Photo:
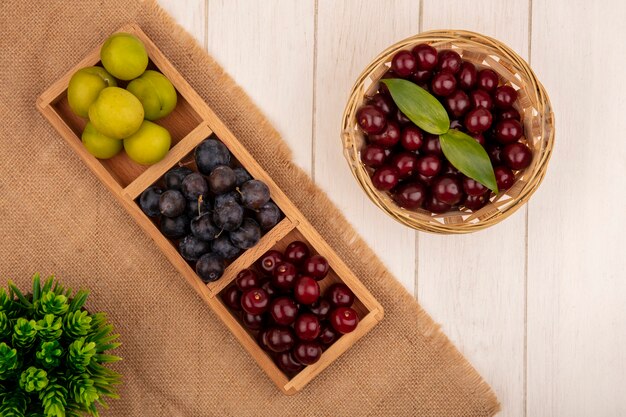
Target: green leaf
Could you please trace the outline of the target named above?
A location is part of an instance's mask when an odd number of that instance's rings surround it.
[[[384,79],[380,81],[388,87],[394,101],[401,111],[414,123],[423,130],[432,134],[442,134],[448,132],[450,125],[450,121],[447,112],[441,103],[432,95],[428,91],[409,81],[401,79]]]
[[[443,153],[452,165],[465,175],[475,180],[484,185],[496,193],[498,193],[497,185],[492,165],[489,156],[483,147],[473,138],[464,133],[455,129],[451,129],[446,133],[440,135],[440,142]]]

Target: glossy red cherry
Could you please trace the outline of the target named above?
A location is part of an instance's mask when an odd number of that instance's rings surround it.
[[[516,142],[517,143],[512,143],[504,147],[502,151],[502,159],[505,164],[510,168],[514,170],[518,170],[523,169],[529,166],[532,160],[532,152],[526,145],[522,143]]]
[[[431,154],[439,156],[443,155],[441,148],[439,137],[436,135],[428,134],[424,134],[424,143],[422,148],[423,152],[427,154]]]
[[[427,197],[424,203],[424,208],[427,210],[437,214],[444,213],[450,210],[452,206],[440,201],[432,195]]]
[[[329,271],[329,265],[327,259],[320,255],[315,255],[306,259],[303,265],[302,270],[303,273],[319,281],[326,277]]]
[[[487,147],[487,151],[493,166],[498,165],[502,163],[501,154],[502,147],[495,145],[490,145]]]
[[[513,119],[519,121],[521,121],[521,117],[519,112],[514,108],[509,108],[498,113],[497,119],[500,120],[504,120]]]
[[[304,365],[311,365],[317,362],[320,358],[322,354],[322,349],[319,343],[315,341],[302,341],[298,342],[294,348],[293,353],[294,358],[299,362]]]
[[[493,120],[492,115],[489,110],[482,108],[477,108],[470,111],[465,117],[465,125],[468,131],[474,133],[481,133],[487,130],[491,125]]]
[[[420,149],[423,143],[423,135],[421,130],[415,126],[407,126],[402,130],[400,138],[400,145],[405,149],[409,151],[414,151]]]
[[[284,261],[279,263],[274,270],[272,280],[271,279],[272,285],[279,289],[283,290],[293,288],[297,274],[297,270],[294,264]]]
[[[325,293],[325,298],[328,299],[332,306],[337,307],[348,307],[352,306],[355,297],[354,294],[346,284],[340,283],[335,283],[328,287]]]
[[[478,210],[486,205],[489,200],[489,192],[481,195],[475,196],[469,195],[464,199],[463,205],[468,209],[474,211]]]
[[[433,76],[431,83],[431,89],[433,94],[444,97],[451,95],[455,91],[456,87],[456,80],[453,74],[449,72],[441,72]]]
[[[393,57],[391,61],[391,68],[395,73],[401,77],[405,78],[412,74],[415,70],[417,66],[417,62],[415,57],[408,51],[403,50],[396,53]]]
[[[283,296],[284,297],[279,297],[271,301],[269,308],[269,311],[274,322],[281,325],[288,325],[292,324],[295,320],[298,313],[298,308],[294,300],[289,297]]]
[[[320,342],[324,345],[327,346],[333,343],[337,339],[339,335],[335,329],[328,323],[323,323],[321,326],[319,337]]]
[[[309,311],[315,315],[321,320],[326,319],[330,311],[331,307],[330,303],[325,298],[320,298],[317,302],[309,306]]]
[[[261,286],[261,287],[267,294],[270,298],[274,297],[275,296],[279,293],[278,289],[277,289],[272,285],[271,280],[268,279],[268,280],[264,282]]]
[[[478,72],[477,83],[479,87],[488,92],[493,92],[497,88],[499,80],[498,76],[493,70],[489,69],[484,69]]]
[[[514,184],[515,180],[515,176],[513,172],[510,168],[503,166],[496,166],[494,169],[494,173],[499,191],[503,191],[508,189]]]
[[[417,69],[412,75],[411,78],[415,83],[419,85],[423,88],[422,86],[427,84],[432,78],[433,74],[432,71],[428,70],[421,70]],[[429,88],[424,88],[427,89]]]
[[[301,340],[311,341],[316,339],[320,333],[321,328],[319,318],[313,314],[309,313],[303,313],[296,318],[294,325],[294,329],[297,337]]]
[[[241,305],[244,311],[250,314],[258,315],[268,310],[269,304],[269,298],[267,294],[263,289],[259,288],[254,288],[244,292],[241,298]]]
[[[439,174],[447,175],[451,175],[455,177],[460,175],[460,173],[457,168],[452,165],[449,161],[447,161],[443,163],[442,169]]]
[[[237,286],[240,290],[245,291],[253,288],[260,287],[261,283],[258,275],[252,270],[248,269],[244,269],[239,272],[236,277],[235,282]]]
[[[495,90],[494,97],[494,102],[496,106],[501,109],[507,109],[512,107],[517,98],[517,91],[512,87],[508,85],[504,85],[499,87]]]
[[[359,320],[358,316],[355,310],[349,307],[338,307],[331,312],[330,317],[330,322],[333,328],[338,332],[342,334],[350,333],[357,327]]]
[[[421,174],[418,173],[417,178],[419,181],[419,182],[423,184],[427,187],[429,187],[434,179],[435,179],[435,176],[425,176]],[[424,200],[423,204],[424,204],[426,200]]]
[[[430,70],[434,69],[437,65],[438,61],[438,56],[437,52],[435,48],[429,45],[425,44],[418,44],[412,49],[412,53],[416,59],[417,64],[417,68],[421,70]]]
[[[251,314],[244,312],[242,316],[242,321],[245,326],[246,327],[251,330],[259,330],[264,326],[265,319],[263,315],[257,315]]]
[[[387,86],[382,82],[378,82],[378,92],[382,94],[390,96],[390,93]],[[398,78],[398,76],[391,70],[386,71],[381,78],[381,80],[393,78]]]
[[[293,331],[290,327],[284,327],[281,326],[268,329],[266,339],[266,343],[269,349],[277,353],[289,351],[294,345],[296,341],[295,335]]]
[[[445,98],[444,102],[447,109],[452,116],[456,118],[462,117],[464,115],[470,110],[471,105],[470,100],[468,96],[465,92],[461,90],[457,90]]]
[[[450,205],[454,205],[461,201],[463,194],[462,186],[459,180],[455,176],[449,175],[445,175],[435,179],[432,183],[431,188],[433,194],[437,200]]]
[[[241,311],[241,299],[242,293],[237,286],[230,286],[222,293],[221,297],[225,305],[231,309],[235,311]]]
[[[479,89],[470,92],[469,97],[472,108],[484,108],[490,110],[493,108],[493,102],[491,96],[486,91]]]
[[[256,340],[259,345],[262,349],[266,351],[270,351],[269,347],[267,345],[267,335],[268,329],[261,329],[257,335]]]
[[[439,71],[444,72],[448,72],[452,74],[456,74],[461,69],[462,60],[460,56],[457,52],[450,50],[441,50],[438,54],[438,63],[437,67]]]
[[[399,108],[395,113],[395,121],[401,126],[405,126],[413,122],[403,113],[401,112]]]
[[[283,261],[283,255],[281,252],[274,250],[270,250],[263,255],[258,261],[258,265],[261,270],[267,273],[272,274],[277,264]]]
[[[393,188],[398,184],[399,178],[399,173],[395,167],[389,166],[384,166],[379,168],[373,173],[372,178],[372,182],[375,187],[380,190],[389,190]]]
[[[381,93],[377,93],[369,99],[369,104],[372,105],[378,109],[387,117],[391,114],[396,111],[397,107],[390,96]]]
[[[310,277],[306,276],[300,276],[296,281],[294,288],[294,296],[297,301],[303,304],[308,305],[312,304],[318,301],[320,294],[320,289],[319,285],[316,280]]]
[[[401,131],[398,124],[392,121],[388,121],[386,127],[381,133],[377,134],[370,134],[368,137],[368,141],[372,144],[376,144],[381,146],[385,148],[388,148],[396,144],[400,139]]]
[[[367,105],[360,108],[357,112],[356,116],[357,122],[363,131],[369,135],[372,134],[376,134],[381,132],[385,129],[386,125],[386,121],[385,116],[382,111],[375,107],[371,105]]]
[[[474,179],[467,177],[463,178],[463,188],[466,194],[470,196],[479,196],[485,194],[488,190],[488,188]]]
[[[405,179],[412,176],[416,170],[417,163],[418,159],[414,153],[410,152],[402,152],[393,156],[391,160],[391,165],[397,169],[400,179]]]
[[[472,63],[468,62],[463,62],[460,67],[460,71],[456,74],[457,80],[457,84],[458,88],[465,90],[469,90],[473,88],[476,84],[477,80],[477,72],[476,68]]]
[[[298,265],[304,261],[310,255],[310,251],[306,243],[299,241],[292,241],[287,247],[284,252],[284,256],[285,260],[294,264],[294,265]]]
[[[305,367],[297,361],[293,356],[291,352],[281,352],[276,357],[276,362],[279,368],[284,372],[288,374],[295,374],[301,371]]]
[[[503,120],[497,123],[494,130],[495,135],[495,139],[499,142],[503,144],[507,144],[512,143],[516,141],[521,137],[523,133],[523,129],[521,125],[517,120],[511,119],[506,119],[508,120]]]
[[[430,177],[437,175],[440,171],[442,167],[442,162],[440,158],[436,155],[426,155],[419,158],[418,159],[416,168],[417,172],[425,176]]]
[[[400,186],[394,193],[393,198],[396,203],[401,207],[408,209],[420,208],[426,196],[426,188],[420,182],[411,182]]]
[[[386,162],[387,156],[386,149],[379,145],[369,144],[363,147],[360,153],[361,161],[367,166],[374,168],[381,166]]]
[[[474,133],[470,135],[470,136],[474,138],[480,145],[484,147],[486,145],[486,141],[484,135],[481,133]]]

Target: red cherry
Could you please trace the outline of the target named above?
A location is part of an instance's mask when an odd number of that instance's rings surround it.
[[[494,173],[499,191],[503,191],[508,189],[514,184],[515,180],[515,176],[512,170],[507,167],[503,166],[496,166],[494,169]]]
[[[481,195],[477,196],[468,195],[462,204],[468,209],[474,211],[478,210],[486,205],[489,200],[489,192]]]
[[[416,168],[417,172],[425,176],[430,177],[438,174],[442,167],[442,163],[440,158],[435,155],[425,155],[418,159]]]
[[[498,76],[493,70],[489,69],[484,69],[479,71],[477,79],[478,86],[484,90],[488,92],[493,92],[497,88],[499,80]]]
[[[493,165],[498,165],[502,163],[501,156],[501,147],[496,145],[489,145],[488,149],[487,147],[487,152]]]
[[[417,157],[414,153],[408,152],[402,152],[393,156],[391,162],[391,166],[395,167],[398,172],[400,179],[405,179],[413,175],[416,169],[417,163]]]
[[[304,365],[310,365],[316,363],[320,358],[322,354],[322,349],[319,343],[314,341],[300,341],[295,347],[293,351],[293,355],[295,359],[299,362]]]
[[[515,120],[520,121],[521,119],[520,113],[514,108],[510,108],[498,113],[497,119],[500,120],[514,119]]]
[[[472,89],[475,85],[477,81],[477,71],[475,66],[471,63],[466,61],[461,64],[460,69],[456,76],[457,78],[457,86],[464,90],[468,90]]]
[[[294,329],[297,336],[300,340],[310,341],[314,340],[319,336],[321,328],[319,319],[314,315],[310,313],[304,313],[298,316],[294,324]]]
[[[277,355],[276,360],[278,367],[284,372],[288,374],[294,374],[299,372],[305,367],[297,361],[293,356],[291,352],[283,352]]]
[[[477,108],[470,111],[465,117],[465,125],[468,131],[475,133],[481,133],[487,130],[491,125],[493,119],[491,114],[488,109],[481,108]]]
[[[263,327],[265,319],[263,315],[257,315],[251,314],[244,312],[242,316],[242,322],[248,329],[253,330],[259,330]]]
[[[295,279],[297,275],[297,271],[296,266],[289,262],[280,262],[276,267],[273,272],[272,283],[276,288],[285,290],[293,287],[295,283]]]
[[[428,90],[427,85],[427,83],[431,80],[433,75],[432,71],[428,70],[420,70],[418,69],[413,73],[411,77],[413,81],[421,87],[427,90]]]
[[[302,270],[306,275],[310,276],[318,281],[326,277],[329,271],[329,265],[327,259],[320,255],[314,255],[305,260]]]
[[[446,175],[436,178],[433,182],[431,186],[432,191],[437,200],[450,205],[454,205],[461,201],[463,194],[461,182],[455,177],[450,175]]]
[[[225,305],[231,309],[237,311],[241,311],[241,297],[242,293],[237,286],[230,286],[224,291],[221,297]]]
[[[254,288],[259,287],[261,284],[260,280],[257,274],[252,270],[248,269],[244,269],[237,274],[235,281],[237,286],[240,290],[245,291]]]
[[[389,166],[384,166],[379,168],[373,173],[372,178],[372,182],[375,187],[380,190],[389,190],[395,187],[399,180],[399,173],[395,167]]]
[[[429,187],[434,179],[435,179],[435,176],[425,176],[421,174],[418,173],[417,178],[418,180],[426,186]],[[423,205],[425,202],[424,200]]]
[[[511,119],[506,119],[508,120],[503,120],[497,123],[494,131],[496,140],[503,144],[507,144],[512,143],[516,141],[521,137],[523,133],[523,129],[521,125],[517,120]]]
[[[440,201],[432,195],[425,200],[424,204],[424,208],[427,210],[437,214],[444,213],[450,210],[452,206],[448,204],[444,203]]]
[[[397,108],[391,97],[387,95],[381,93],[377,93],[369,99],[369,103],[378,109],[387,117],[391,114],[396,111]]]
[[[327,288],[325,294],[325,298],[328,299],[332,306],[337,307],[350,307],[353,303],[355,298],[354,294],[346,284],[340,283],[336,283]]]
[[[265,292],[266,290],[267,295],[271,298],[278,294],[278,290],[273,286],[270,280],[266,280],[261,286],[261,287]]]
[[[510,168],[514,170],[520,170],[525,168],[529,166],[532,160],[532,152],[526,145],[522,143],[517,142],[508,145],[503,148],[502,153],[502,158],[505,164]]]
[[[504,85],[497,88],[494,94],[494,100],[496,107],[503,109],[508,109],[513,105],[517,98],[517,91],[512,87],[508,85]]]
[[[386,95],[390,95],[388,88],[384,83],[380,82],[378,84],[378,91],[382,94]],[[389,70],[380,78],[381,80],[386,79],[395,78],[399,77],[391,70]]]
[[[337,339],[339,335],[330,324],[324,322],[321,326],[319,337],[320,342],[324,345],[329,345],[333,343]]]
[[[371,105],[367,105],[362,107],[357,111],[356,118],[357,122],[363,131],[369,135],[374,134],[381,133],[385,129],[386,125],[386,121],[385,116],[382,111],[375,107]]]
[[[472,91],[469,95],[472,108],[484,108],[490,111],[493,107],[493,102],[491,96],[487,92],[483,90],[478,89]]]
[[[295,265],[302,263],[305,259],[309,257],[310,253],[308,246],[304,242],[300,241],[294,241],[289,244],[285,250],[284,255],[285,259]]]
[[[349,333],[356,329],[358,324],[359,320],[358,316],[355,310],[349,307],[339,307],[331,312],[330,317],[330,322],[334,329],[338,332],[342,334]]]
[[[449,72],[440,72],[434,76],[431,82],[431,89],[433,94],[444,97],[451,95],[455,91],[456,87],[456,80],[453,74]]]
[[[387,155],[384,148],[379,145],[369,144],[364,146],[360,153],[361,161],[367,166],[374,168],[383,165],[387,158]]]
[[[433,154],[439,156],[443,155],[441,148],[439,137],[436,135],[428,134],[424,134],[424,144],[422,148],[425,154]]]
[[[461,90],[457,90],[450,95],[445,98],[445,105],[447,109],[452,116],[457,118],[462,116],[470,110],[470,100],[468,96],[465,92]]]
[[[369,142],[372,144],[376,144],[385,148],[388,148],[396,144],[400,140],[400,136],[401,132],[398,124],[392,121],[389,121],[385,129],[381,133],[377,134],[370,134],[368,137]]]
[[[270,250],[263,255],[258,261],[258,265],[261,270],[267,273],[273,273],[274,269],[275,269],[276,265],[283,261],[283,256],[281,252],[274,250]]]
[[[461,68],[462,60],[460,56],[457,52],[450,50],[441,50],[438,54],[438,59],[439,61],[437,67],[439,71],[444,72],[448,72],[452,74],[456,74]]]
[[[429,45],[425,44],[418,44],[412,49],[412,53],[416,59],[417,63],[417,67],[421,70],[430,70],[434,69],[437,65],[438,61],[438,56],[437,52],[435,48]]]
[[[330,311],[331,307],[330,303],[326,299],[320,298],[317,302],[313,304],[309,307],[309,311],[315,315],[321,320],[326,319]]]
[[[273,351],[278,353],[288,351],[294,346],[296,339],[293,330],[289,327],[284,327],[281,326],[268,329],[266,338],[266,342],[269,349]]]
[[[456,177],[460,174],[457,168],[452,165],[449,161],[445,161],[447,162],[443,163],[443,167],[440,173],[446,175],[444,174],[448,174]]]
[[[484,147],[486,145],[486,141],[482,133],[472,133],[470,136],[474,138],[480,145]]]
[[[267,335],[268,329],[261,329],[257,336],[256,340],[259,345],[263,350],[270,351],[269,347],[267,345]]]
[[[258,288],[254,288],[244,292],[241,298],[241,305],[244,311],[250,314],[258,315],[264,312],[268,309],[269,305],[269,298],[266,292],[262,289]]]
[[[398,51],[393,57],[391,63],[391,69],[397,74],[401,77],[407,77],[413,73],[417,66],[417,62],[414,56],[408,51]]]
[[[284,325],[290,325],[295,321],[298,309],[294,300],[289,297],[283,296],[275,299],[270,303],[269,310],[271,315],[273,319],[277,324]]]
[[[320,296],[320,289],[319,285],[316,280],[310,277],[306,276],[302,276],[297,279],[294,289],[294,296],[297,301],[303,304],[308,305],[317,302]]]
[[[420,149],[423,143],[423,138],[422,131],[418,127],[414,126],[407,126],[402,130],[400,138],[400,143],[403,148],[409,151],[414,151]]]
[[[474,179],[467,177],[463,178],[463,188],[466,194],[470,196],[479,196],[485,194],[488,190],[488,188]]]
[[[395,120],[400,126],[404,126],[409,124],[412,123],[410,119],[403,113],[398,109],[395,114]]]
[[[426,189],[420,182],[413,182],[411,183],[403,184],[396,190],[393,196],[394,201],[401,207],[408,209],[412,209],[419,208],[422,204],[426,196]]]

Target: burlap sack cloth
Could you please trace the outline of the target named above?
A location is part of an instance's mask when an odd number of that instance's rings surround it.
[[[290,160],[290,152],[259,111],[225,73],[155,3],[132,0],[97,1],[3,0],[0,9],[0,138],[0,277],[3,283],[10,278],[26,288],[33,273],[55,274],[70,286],[91,288],[90,309],[108,312],[124,342],[118,353],[125,359],[115,367],[124,375],[121,400],[113,401],[105,416],[392,416],[417,415],[440,416],[493,416],[499,404],[490,388],[413,299],[387,271],[323,193]],[[206,100],[385,307],[386,315],[383,322],[294,397],[285,396],[277,389],[150,240],[35,109],[36,97],[114,30],[131,21],[138,22],[195,89]]]

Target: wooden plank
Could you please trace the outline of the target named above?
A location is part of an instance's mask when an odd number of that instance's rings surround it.
[[[497,226],[470,235],[454,236],[441,236],[419,233],[417,296],[424,308],[438,321],[442,323],[445,332],[494,389],[502,405],[502,416],[524,416],[525,392],[525,321],[525,207]],[[424,30],[445,28],[473,30],[496,38],[506,43],[525,58],[528,50],[528,0],[503,1],[488,0],[477,3],[451,0],[424,0],[422,21]]]
[[[311,169],[312,115],[313,98],[312,93],[313,76],[314,0],[285,0],[239,1],[208,0],[208,51],[246,91],[290,146],[296,163],[309,173]]]
[[[624,250],[626,243],[626,198],[624,177],[626,146],[622,132],[626,131],[626,119],[623,114],[626,85],[623,81],[623,70],[626,66],[626,54],[615,50],[616,46],[626,44],[626,32],[623,21],[626,11],[622,1],[589,2],[561,0],[533,0],[532,51],[531,64],[548,91],[555,110],[556,128],[556,145],[546,179],[530,203],[528,233],[528,416],[625,416],[626,412],[626,261]]]
[[[204,0],[158,0],[159,5],[165,9],[175,20],[191,34],[192,34],[199,44],[206,47],[206,24],[207,2]]]
[[[415,232],[391,219],[373,204],[359,187],[352,175],[342,153],[340,136],[342,115],[352,86],[359,74],[376,55],[390,45],[417,32],[419,19],[419,2],[411,0],[375,0],[344,2],[329,0],[320,0],[318,5],[317,56],[316,61],[314,131],[315,150],[314,179],[329,195],[372,248],[409,292],[413,293],[415,264]]]

